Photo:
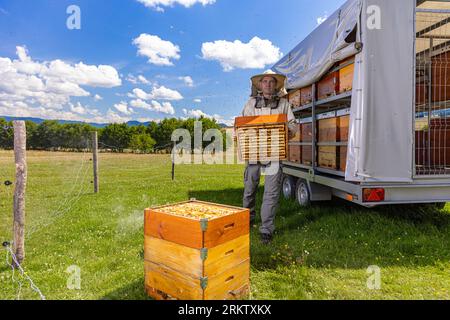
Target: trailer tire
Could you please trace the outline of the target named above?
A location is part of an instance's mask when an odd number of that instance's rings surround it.
[[[310,190],[308,184],[305,180],[299,179],[297,183],[296,190],[296,199],[300,206],[305,207],[309,207],[311,204],[311,195]]]
[[[282,185],[282,189],[283,197],[288,200],[293,199],[295,198],[296,192],[296,182],[297,184],[296,178],[293,177],[288,175],[284,175]]]

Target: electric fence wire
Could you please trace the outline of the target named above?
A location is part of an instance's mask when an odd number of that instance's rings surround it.
[[[64,215],[72,209],[80,199],[83,194],[90,187],[85,185],[85,181],[89,171],[89,166],[85,168],[85,164],[89,161],[86,160],[87,158],[88,151],[84,150],[82,157],[80,167],[78,168],[76,177],[71,190],[66,194],[64,199],[55,210],[52,211],[46,218],[48,221],[45,223],[32,226],[27,232],[27,237],[29,237],[36,232],[41,229],[48,226],[53,223],[55,219]],[[79,184],[81,186],[77,191],[76,188]],[[74,191],[76,195],[70,197]],[[80,181],[80,176],[82,177]],[[88,144],[88,141],[85,142]]]
[[[18,286],[18,291],[16,299],[20,300],[21,295],[22,291],[23,283],[21,280],[15,278],[15,270],[18,269],[20,274],[22,278],[28,281],[31,289],[38,294],[41,300],[47,300],[41,291],[38,287],[37,287],[32,279],[22,267],[19,263],[17,258],[13,251],[9,242],[4,242],[3,245],[6,251],[6,263],[12,270],[12,281],[17,282]],[[13,263],[10,263],[10,256],[11,256]]]
[[[103,146],[107,148],[118,150],[121,150],[125,148],[121,147],[109,145],[99,141],[98,144]],[[171,143],[166,145],[158,147],[154,147],[152,151],[153,152],[161,150],[166,149],[173,146],[173,143]]]
[[[12,275],[11,280],[18,284],[17,297],[19,301],[22,293],[23,283],[21,280],[16,278],[16,268],[19,270],[21,277],[28,281],[32,290],[39,294],[41,300],[45,300],[45,297],[40,290],[19,263],[16,256],[12,250],[9,242],[4,242],[3,245],[6,251],[6,263],[12,270]],[[89,169],[85,169],[81,183],[81,187],[77,195],[73,197],[69,200],[69,196],[75,189],[86,162],[86,157],[87,151],[84,151],[83,154],[80,167],[79,167],[75,181],[71,190],[65,197],[64,201],[60,205],[51,215],[52,218],[63,215],[69,211],[78,201],[81,197],[83,189],[83,185]],[[41,228],[35,226],[26,234],[29,236]],[[8,187],[12,185],[12,183],[8,183],[9,179],[3,184]],[[8,190],[6,198],[11,198],[11,192]],[[45,227],[51,224],[53,220],[43,226],[41,224],[40,227]],[[13,259],[13,264],[9,262],[9,255]],[[60,211],[63,206],[66,206],[66,210]],[[7,173],[3,176],[6,177]],[[5,173],[7,170],[5,167]],[[1,171],[0,174],[4,174]]]

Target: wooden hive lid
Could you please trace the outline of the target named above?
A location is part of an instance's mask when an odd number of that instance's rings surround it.
[[[195,199],[191,199],[191,200],[174,204],[167,205],[155,207],[148,209],[152,211],[165,214],[199,221],[202,220],[212,220],[216,219],[241,212],[247,209],[230,206],[218,204],[207,202],[199,201]]]

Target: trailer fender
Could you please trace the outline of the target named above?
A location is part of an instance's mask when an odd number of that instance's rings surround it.
[[[331,201],[332,199],[332,189],[329,187],[309,181],[307,181],[310,192],[311,201],[313,202],[320,201]]]

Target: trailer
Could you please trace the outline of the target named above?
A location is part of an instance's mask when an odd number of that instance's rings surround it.
[[[450,1],[401,0],[349,0],[295,48],[272,67],[273,71],[288,76],[287,87],[300,130],[310,130],[310,140],[303,133],[303,139],[289,142],[291,157],[282,163],[283,178],[283,195],[287,198],[296,198],[300,205],[306,206],[315,201],[328,201],[336,197],[367,207],[390,204],[432,203],[442,205],[450,201]],[[348,130],[345,140],[339,139],[324,142],[319,137],[321,130],[325,136],[331,132],[320,121],[326,113],[341,114],[348,110]],[[346,90],[333,89],[339,76],[351,64],[352,79],[351,88],[346,85]]]

